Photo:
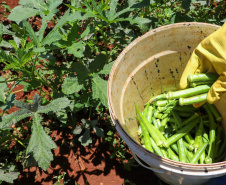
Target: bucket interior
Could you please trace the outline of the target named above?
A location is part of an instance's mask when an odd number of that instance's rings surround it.
[[[109,101],[109,105],[113,115],[114,119],[117,119],[124,129],[136,142],[140,142],[137,134],[138,128],[138,124],[136,118],[136,113],[134,103],[135,101],[137,103],[138,107],[141,111],[144,109],[144,104],[152,97],[165,92],[179,89],[179,81],[183,71],[195,47],[207,36],[218,29],[218,26],[204,23],[181,23],[177,24],[165,26],[149,32],[134,41],[120,54],[113,67],[110,75],[108,91]],[[222,122],[225,132],[226,116],[225,112],[226,102],[226,93],[220,97],[222,98],[215,105],[223,118]]]

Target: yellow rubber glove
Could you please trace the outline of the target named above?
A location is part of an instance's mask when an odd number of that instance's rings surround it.
[[[226,23],[224,23],[224,25],[216,31],[203,40],[195,49],[192,54],[191,57],[188,62],[180,80],[180,88],[183,89],[187,88],[189,84],[187,79],[188,75],[198,73],[218,73],[220,76],[212,86],[209,91],[207,97],[207,101],[212,104],[219,100],[222,93],[222,92],[226,91]]]

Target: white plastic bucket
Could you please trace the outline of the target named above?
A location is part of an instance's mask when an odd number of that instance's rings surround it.
[[[195,185],[204,183],[212,178],[222,176],[226,174],[226,161],[222,162],[210,164],[191,164],[178,162],[163,158],[147,150],[140,145],[137,132],[138,126],[135,116],[136,116],[134,102],[136,102],[141,111],[146,102],[153,96],[169,90],[175,90],[179,88],[179,80],[189,58],[194,48],[207,36],[218,29],[219,26],[203,23],[179,23],[161,27],[153,30],[138,38],[126,47],[116,60],[110,73],[108,85],[108,98],[109,108],[112,120],[120,136],[130,148],[136,160],[145,167],[154,171],[159,178],[169,184]],[[225,131],[226,119],[225,109],[226,105],[226,94],[224,94],[219,102],[215,104],[217,108],[223,117],[222,123]]]

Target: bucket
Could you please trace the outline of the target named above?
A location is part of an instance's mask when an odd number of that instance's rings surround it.
[[[178,23],[161,27],[148,32],[135,40],[124,49],[115,62],[110,73],[108,84],[108,101],[111,118],[120,136],[129,147],[137,162],[143,166],[155,172],[158,177],[169,184],[195,185],[202,184],[213,178],[222,176],[226,174],[226,161],[209,164],[192,164],[173,161],[159,156],[147,150],[140,145],[140,141],[138,137],[138,124],[136,118],[136,113],[134,103],[135,101],[139,109],[143,110],[145,103],[152,97],[166,91],[179,89],[179,80],[194,48],[206,37],[219,28],[219,26],[203,23]],[[226,102],[226,92],[215,105],[223,117],[222,126],[226,133],[226,116],[225,112]]]

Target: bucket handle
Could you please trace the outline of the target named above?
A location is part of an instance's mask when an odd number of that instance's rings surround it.
[[[131,152],[132,154],[135,159],[140,165],[149,170],[151,170],[157,173],[165,173],[165,171],[157,168],[150,167],[142,163],[138,157],[137,154],[132,151]]]

